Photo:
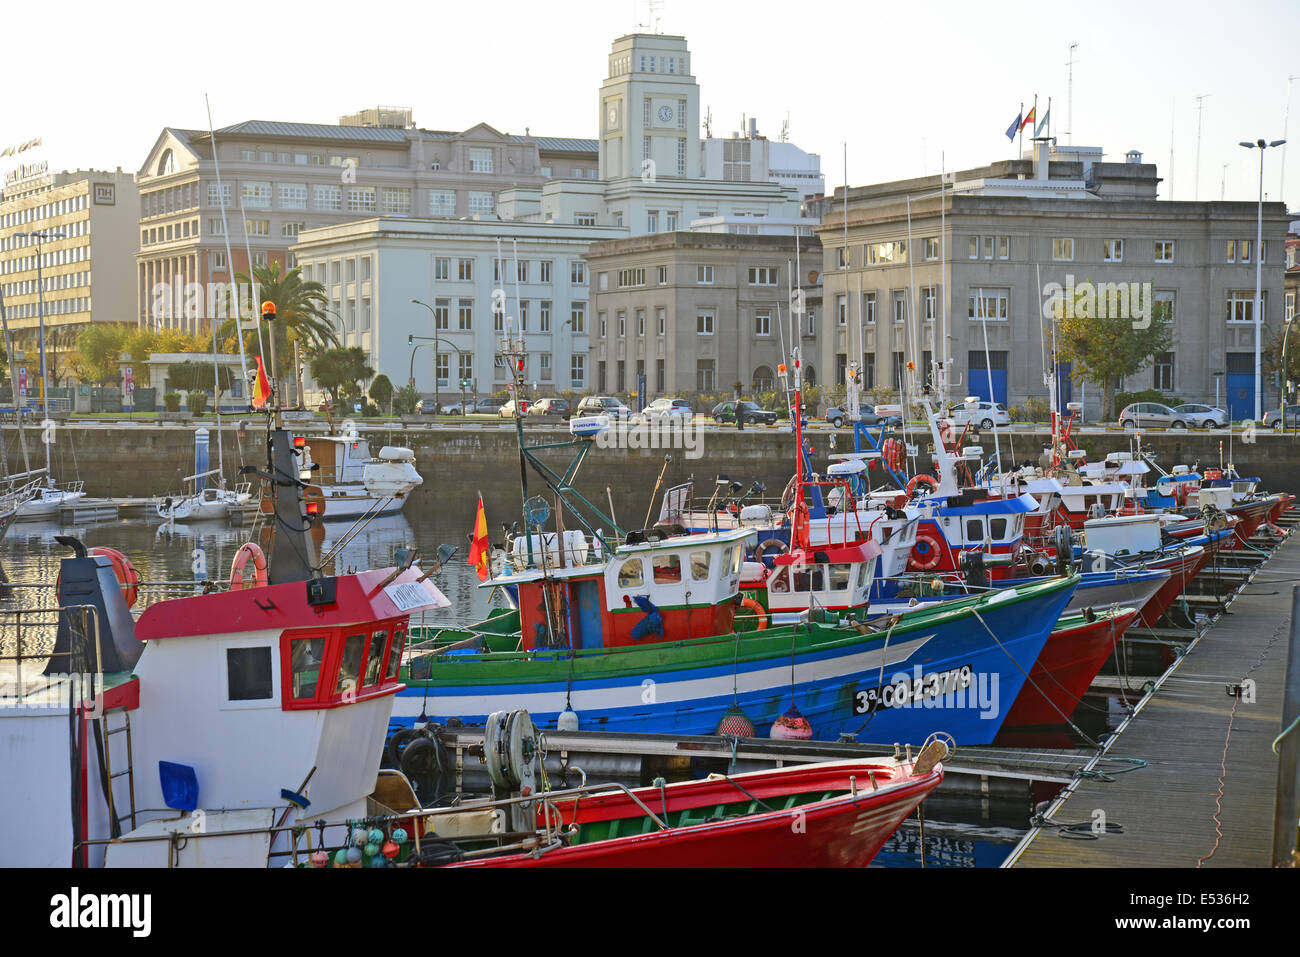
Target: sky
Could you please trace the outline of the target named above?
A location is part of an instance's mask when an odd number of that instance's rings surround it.
[[[847,180],[857,185],[975,166],[1016,155],[1003,131],[1038,96],[1040,119],[1050,95],[1053,131],[1063,142],[1103,147],[1111,161],[1136,148],[1159,167],[1162,198],[1255,200],[1259,189],[1259,153],[1236,145],[1242,140],[1292,138],[1297,148],[1286,150],[1285,190],[1292,209],[1300,208],[1300,8],[1295,0],[1236,3],[1094,0],[1085,3],[959,2],[898,3],[750,0],[664,0],[652,16],[660,33],[685,35],[714,135],[728,136],[746,116],[757,117],[760,132],[776,138],[788,114],[790,141],[821,156],[829,192]],[[51,168],[139,168],[164,126],[206,128],[205,93],[217,128],[250,119],[335,123],[340,115],[378,104],[410,107],[422,128],[460,130],[484,121],[503,132],[594,138],[610,41],[652,21],[646,0],[412,4],[387,0],[320,0],[309,5],[246,1],[105,8],[75,0],[52,8],[26,2],[5,11],[7,89],[0,115],[0,149],[40,137],[44,146],[22,158],[48,160]],[[1264,192],[1275,201],[1281,188],[1283,149],[1265,151]],[[1066,63],[1075,41],[1071,110]]]

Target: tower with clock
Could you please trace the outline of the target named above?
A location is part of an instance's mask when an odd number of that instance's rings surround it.
[[[699,178],[699,87],[690,71],[690,57],[685,37],[654,34],[633,34],[614,40],[609,57],[609,73],[599,91],[600,125],[599,176],[606,180],[634,177],[644,180]]]

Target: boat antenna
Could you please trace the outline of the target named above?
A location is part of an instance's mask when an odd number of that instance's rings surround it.
[[[227,205],[221,177],[218,151],[208,95],[204,93],[205,105],[209,122],[210,141],[212,146],[213,161],[222,221],[222,231],[225,242],[227,267],[233,275],[233,262],[226,211]],[[237,284],[234,289],[236,328],[236,337],[238,342],[242,377],[246,385],[248,381],[248,370],[243,341],[243,326]],[[256,322],[255,313],[252,321]],[[215,326],[215,315],[212,319]],[[252,300],[256,300],[255,293]]]

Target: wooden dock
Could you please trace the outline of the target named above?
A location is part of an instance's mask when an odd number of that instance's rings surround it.
[[[1191,867],[1271,867],[1277,760],[1271,745],[1281,729],[1282,689],[1289,650],[1292,585],[1300,583],[1300,536],[1291,535],[1233,596],[1227,612],[1190,644],[1105,746],[1121,741],[1123,752],[1147,763],[1130,774],[1079,777],[1045,812],[1004,863],[1009,867]]]

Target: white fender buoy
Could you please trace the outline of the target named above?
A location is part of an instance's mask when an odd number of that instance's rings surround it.
[[[566,708],[567,709],[559,714],[557,721],[557,730],[565,732],[575,732],[579,730],[579,719],[577,713],[570,709]]]

